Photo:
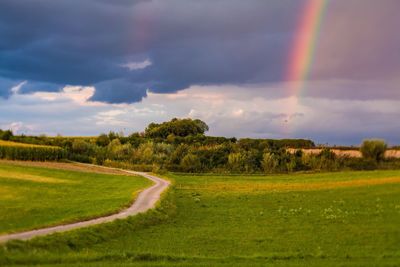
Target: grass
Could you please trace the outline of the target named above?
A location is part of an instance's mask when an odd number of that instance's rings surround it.
[[[234,265],[249,266],[400,266],[400,185],[398,179],[400,171],[376,171],[371,172],[354,172],[261,176],[233,176],[186,175],[172,174],[168,177],[175,181],[174,188],[166,195],[158,208],[145,214],[113,223],[37,239],[29,242],[11,242],[0,253],[0,265],[25,264],[37,264],[41,266],[136,266],[230,266]],[[320,186],[327,183],[329,187]]]
[[[0,233],[7,233],[38,228],[45,226],[61,224],[99,216],[112,213],[130,204],[140,190],[152,184],[147,179],[140,177],[83,172],[18,165],[0,161]],[[51,162],[46,165],[52,166]]]

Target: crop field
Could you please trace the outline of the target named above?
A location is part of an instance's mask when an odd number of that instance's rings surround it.
[[[0,140],[0,159],[17,160],[26,160],[49,161],[58,161],[64,159],[66,156],[64,149],[60,147],[55,146],[37,145],[29,144],[7,141]]]
[[[230,266],[235,265],[252,266],[400,266],[400,171],[375,171],[371,172],[352,172],[258,176],[167,175],[175,183],[156,210],[121,221],[37,239],[27,242],[12,241],[0,253],[0,265],[24,264],[36,264],[42,266],[141,266]],[[53,177],[59,179],[66,179],[62,177]]]
[[[76,170],[58,169],[39,167],[40,165],[52,167],[53,163],[37,164],[33,166],[23,163],[0,161],[0,234],[14,232],[70,222],[112,213],[128,205],[132,202],[139,190],[143,189],[151,184],[148,180],[141,177],[103,173],[81,172],[79,166],[75,167]],[[53,166],[60,168],[70,165],[58,163]]]
[[[53,146],[39,145],[31,144],[21,143],[17,142],[9,141],[0,140],[0,146],[15,147],[27,147],[44,148],[56,148]]]

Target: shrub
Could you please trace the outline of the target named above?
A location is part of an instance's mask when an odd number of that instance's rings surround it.
[[[79,154],[87,154],[89,152],[90,148],[90,144],[84,141],[84,140],[77,139],[73,141],[72,146],[72,152]]]
[[[333,171],[338,169],[339,168],[338,164],[339,164],[338,158],[334,152],[328,148],[324,148],[317,156],[317,158],[319,161],[319,168],[320,170],[324,170]]]
[[[152,142],[146,142],[148,143],[143,143],[139,145],[139,147],[135,150],[131,159],[132,162],[136,163],[149,164],[153,164],[154,156],[154,143]]]
[[[278,167],[279,163],[279,162],[275,157],[274,155],[268,152],[263,155],[262,165],[263,171],[267,173],[271,173],[275,172],[277,167]]]
[[[189,172],[196,172],[201,171],[201,163],[199,159],[196,155],[191,154],[187,154],[186,156],[182,158],[181,163],[182,168],[186,171]]]
[[[347,158],[345,162],[345,167],[350,169],[353,170],[374,170],[378,168],[378,165],[376,161],[372,159],[358,158]]]
[[[108,135],[104,134],[101,134],[101,135],[97,137],[96,142],[97,145],[100,146],[104,147],[108,145],[110,143],[110,139],[109,139]]]
[[[384,155],[387,149],[387,145],[385,141],[376,139],[377,140],[364,140],[362,145],[361,146],[360,150],[362,154],[365,159],[376,160],[374,161],[379,162],[384,159]]]
[[[239,152],[235,153],[230,153],[228,157],[228,166],[231,171],[238,172],[244,171],[245,163],[245,158],[243,154]]]
[[[1,140],[5,140],[7,141],[11,139],[12,136],[13,138],[13,132],[10,130],[8,130],[4,131],[0,130],[0,138]]]

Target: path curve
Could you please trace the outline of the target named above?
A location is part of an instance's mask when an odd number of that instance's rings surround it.
[[[142,172],[130,171],[121,169],[121,171],[144,177],[154,182],[154,185],[142,191],[138,196],[134,203],[128,208],[118,213],[111,215],[80,222],[33,230],[19,233],[4,235],[0,236],[0,243],[4,243],[11,240],[27,240],[32,238],[46,235],[59,232],[63,232],[71,230],[95,225],[113,221],[117,219],[121,219],[141,213],[153,208],[154,208],[161,195],[169,186],[170,182],[150,174]]]

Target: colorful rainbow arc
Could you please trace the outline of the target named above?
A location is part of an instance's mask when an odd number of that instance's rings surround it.
[[[321,27],[324,16],[325,15],[329,0],[307,0],[305,7],[298,25],[299,25],[295,39],[293,48],[290,55],[290,60],[289,69],[287,75],[287,79],[290,81],[305,81],[309,76],[315,55],[315,51],[317,46]]]
[[[290,102],[288,111],[288,119],[285,121],[287,125],[290,122],[290,117],[296,110],[298,106],[301,94],[305,87],[306,81],[308,80],[314,60],[316,50],[319,38],[321,26],[325,15],[329,0],[307,0],[303,10],[302,9],[300,19],[297,25],[299,25],[297,30],[292,49],[289,55],[289,64],[286,76],[287,81],[291,82],[290,90],[291,90],[294,97]],[[288,125],[285,130],[288,135],[289,132]]]

